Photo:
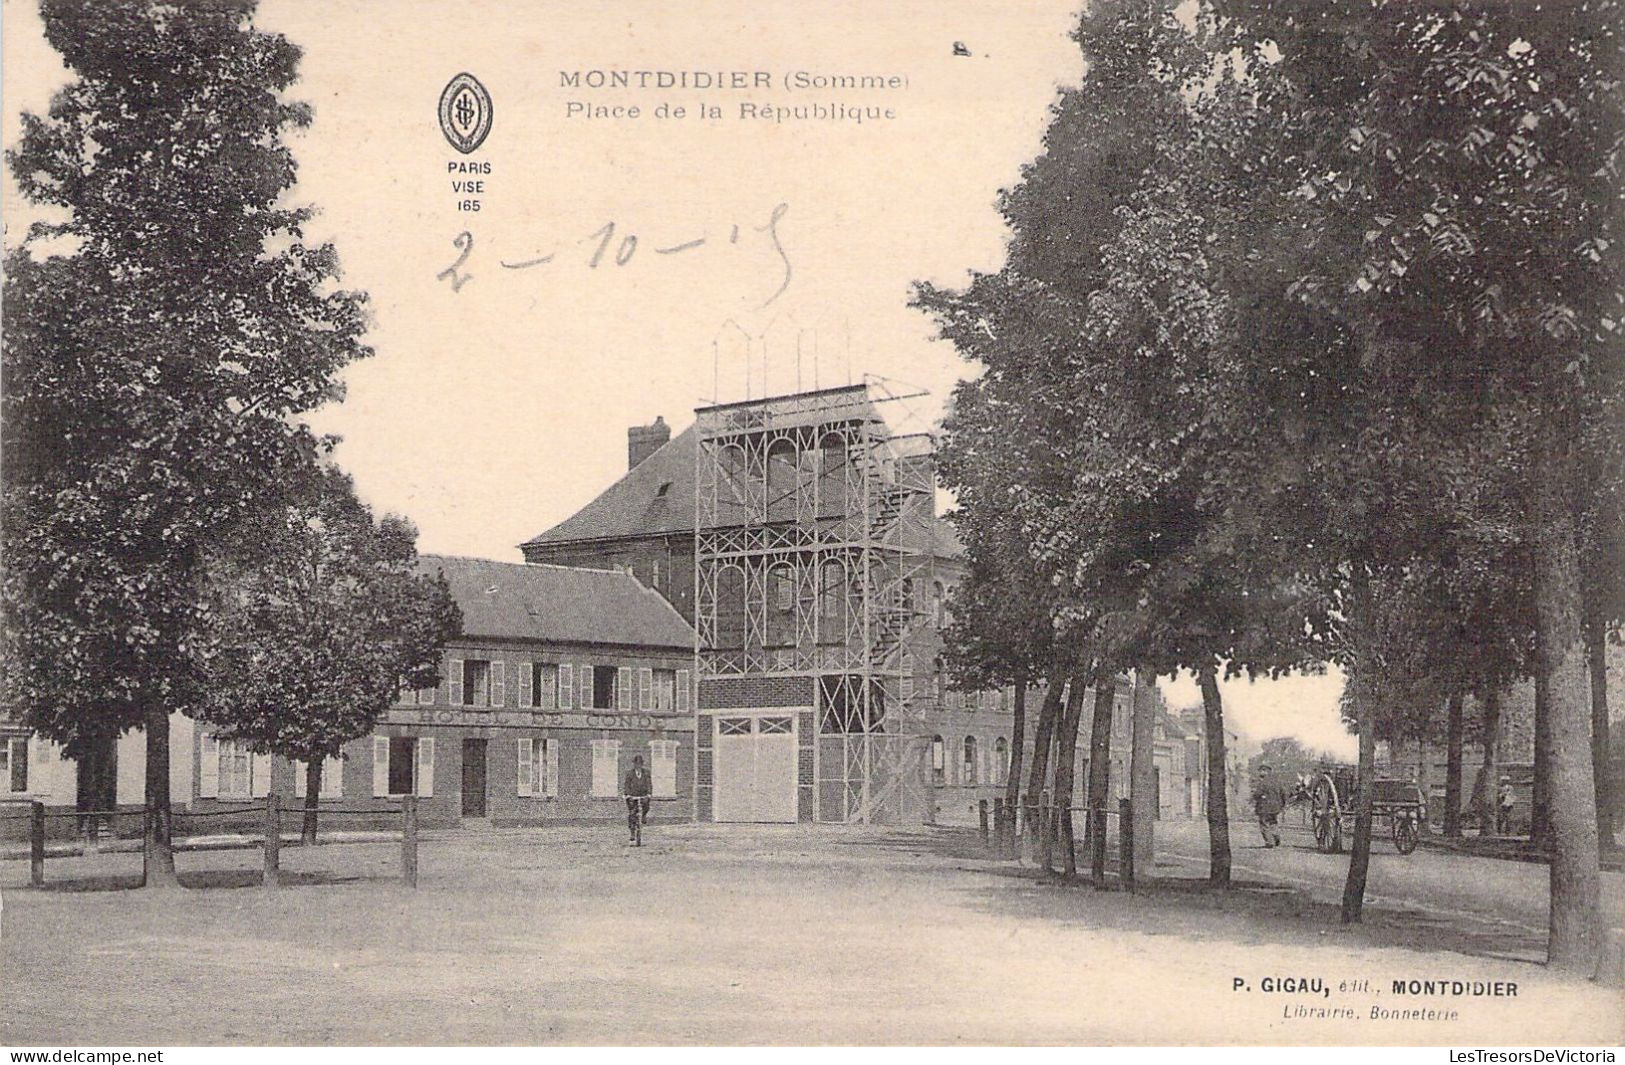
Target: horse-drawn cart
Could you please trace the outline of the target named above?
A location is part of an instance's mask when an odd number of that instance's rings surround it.
[[[1317,847],[1322,852],[1339,853],[1343,850],[1345,834],[1352,836],[1358,809],[1360,784],[1355,766],[1326,767],[1316,775],[1310,791],[1312,821]],[[1373,783],[1372,806],[1373,819],[1372,832],[1375,838],[1385,820],[1398,853],[1409,855],[1415,849],[1419,840],[1425,804],[1421,791],[1413,781],[1378,777]]]

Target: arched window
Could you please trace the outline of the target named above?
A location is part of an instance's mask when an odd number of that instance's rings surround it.
[[[932,586],[932,611],[934,623],[939,630],[947,625],[946,596],[945,585],[940,581],[935,581]]]
[[[1007,785],[1010,762],[1010,755],[1008,743],[1005,737],[1001,736],[996,739],[994,748],[996,777],[993,783],[1000,785]]]
[[[823,517],[838,517],[848,514],[848,480],[851,472],[848,467],[848,451],[845,436],[833,432],[825,435],[820,442],[821,468],[819,479],[819,515]]]
[[[767,454],[766,488],[767,494],[766,516],[768,520],[793,520],[796,514],[797,478],[797,453],[794,443],[788,439],[779,439],[770,445]]]
[[[961,780],[967,785],[974,785],[979,783],[977,775],[977,744],[974,736],[966,736],[963,745],[963,750]]]
[[[751,490],[747,456],[743,448],[735,443],[722,448],[718,457],[719,477],[716,502],[719,520],[725,524],[735,524],[746,520],[752,494]]]
[[[817,594],[819,615],[819,643],[842,644],[846,638],[847,602],[846,571],[840,560],[831,559],[823,562],[820,568]]]
[[[717,650],[740,650],[744,648],[745,634],[745,576],[743,570],[734,565],[725,565],[716,574],[716,632]]]
[[[944,739],[939,735],[935,735],[932,740],[931,747],[931,767],[933,784],[940,786],[945,783],[946,760]]]
[[[795,643],[795,584],[793,568],[786,563],[771,567],[768,574],[768,622],[767,643],[772,646],[787,646]]]

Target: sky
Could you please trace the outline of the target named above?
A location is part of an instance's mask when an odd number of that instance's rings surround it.
[[[907,301],[916,280],[952,286],[1002,263],[1005,233],[993,203],[1036,152],[1057,90],[1082,78],[1073,0],[1021,3],[572,3],[262,0],[258,22],[304,48],[300,81],[289,94],[314,106],[314,126],[290,138],[301,168],[292,199],[320,209],[306,236],[336,244],[348,286],[370,294],[374,357],[346,371],[347,400],[312,417],[315,427],[344,437],[336,455],[373,508],[406,514],[420,529],[419,550],[519,561],[516,545],[573,513],[625,470],[626,429],[661,416],[679,432],[700,404],[879,378],[895,393],[929,393],[890,406],[894,430],[929,430],[955,380],[974,372]],[[1284,733],[1346,755],[1354,749],[1336,716],[1338,675],[1223,686],[1230,720],[1254,741]],[[68,75],[42,36],[33,0],[4,0],[4,142],[16,143],[21,109],[42,111]],[[436,110],[443,87],[466,71],[489,90],[493,121],[485,143],[464,156],[442,136]],[[597,72],[663,72],[689,85],[591,88]],[[26,217],[8,176],[5,192],[8,246]],[[1163,685],[1175,707],[1199,701],[1189,679]],[[878,86],[840,86],[844,77],[870,77]],[[749,88],[726,87],[736,71]],[[471,161],[489,173],[456,172]]]

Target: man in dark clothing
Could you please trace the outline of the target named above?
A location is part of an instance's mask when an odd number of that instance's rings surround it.
[[[624,793],[626,800],[629,831],[633,842],[638,841],[638,828],[640,823],[646,820],[650,808],[652,791],[652,781],[640,755],[633,758],[633,766],[626,776],[624,782]]]
[[[1254,788],[1252,798],[1261,831],[1266,847],[1274,847],[1280,844],[1281,838],[1278,826],[1278,819],[1285,805],[1285,793],[1283,787],[1272,777],[1269,764],[1259,766],[1259,776]]]

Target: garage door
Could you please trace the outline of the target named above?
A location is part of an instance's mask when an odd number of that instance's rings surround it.
[[[714,818],[717,822],[795,822],[797,750],[793,715],[754,716],[719,716],[713,756],[715,769]]]

